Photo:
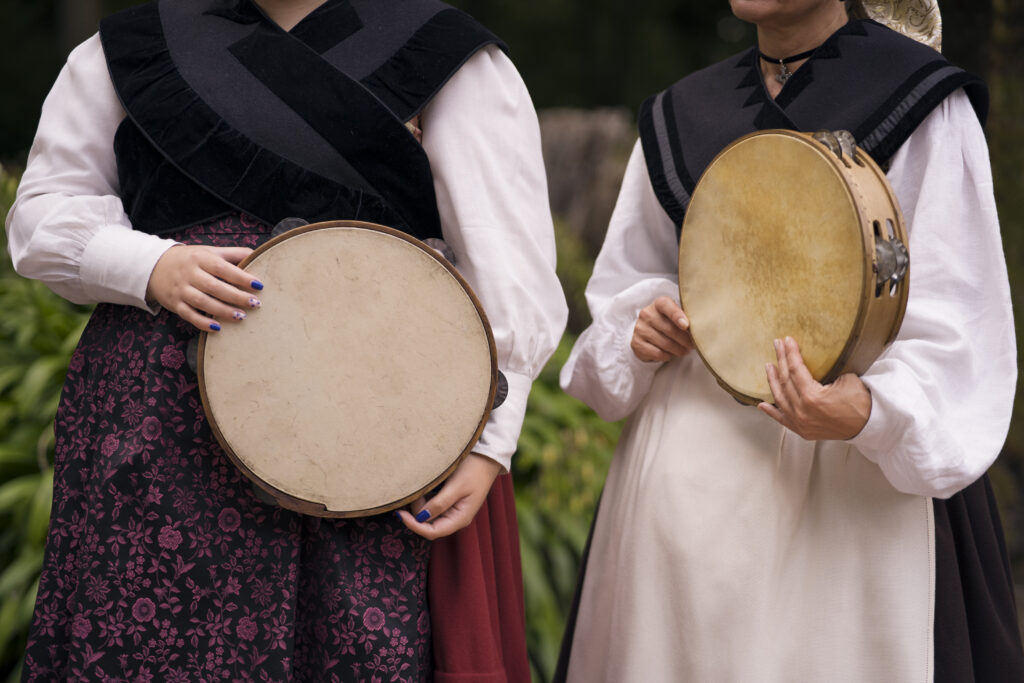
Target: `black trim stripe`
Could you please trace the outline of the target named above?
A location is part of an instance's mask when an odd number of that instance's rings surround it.
[[[937,78],[934,83],[924,82],[917,88],[911,90],[891,114],[863,139],[862,147],[879,163],[883,163],[892,157],[912,133],[935,108],[954,91],[960,88],[971,89],[980,84],[976,77],[955,67],[948,67],[936,72]],[[982,93],[986,93],[985,89],[981,88]]]
[[[658,142],[659,138],[654,121],[654,106],[662,107],[657,95],[644,101],[641,106],[638,118],[640,138],[650,179],[655,193],[666,212],[677,227],[677,230],[681,229],[685,208],[677,199],[669,184],[665,170],[671,162],[671,150],[662,148]]]
[[[662,113],[664,118],[664,136],[658,131],[663,146],[666,140],[671,154],[672,167],[680,185],[685,194],[680,193],[678,188],[674,187],[677,199],[684,210],[688,204],[696,183],[687,166],[681,145],[672,93],[666,92],[663,99]],[[660,117],[655,114],[655,121],[657,125]]]
[[[948,65],[944,60],[938,59],[924,65],[905,79],[895,91],[869,116],[863,122],[860,126],[852,132],[859,143],[867,138],[870,134],[881,126],[884,121],[911,92],[916,87],[930,75],[936,71]]]

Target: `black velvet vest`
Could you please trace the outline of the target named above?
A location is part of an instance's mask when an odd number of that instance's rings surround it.
[[[937,51],[870,20],[849,22],[820,46],[806,63],[790,78],[774,101],[767,93],[760,71],[755,47],[691,75],[642,103],[639,116],[640,136],[651,181],[659,201],[678,228],[681,224],[697,180],[716,155],[735,139],[758,130],[777,128],[805,131],[848,129],[861,147],[883,166],[931,111],[956,88],[964,88],[983,124],[987,113],[988,93],[981,80],[949,64]]]
[[[328,0],[288,33],[269,20],[251,0],[158,0],[111,16],[102,22],[100,33],[111,77],[127,116],[117,132],[114,143],[123,204],[136,229],[158,235],[233,211],[242,211],[272,225],[289,216],[312,222],[329,219],[359,219],[385,224],[420,238],[441,236],[429,160],[406,125],[469,57],[497,39],[469,16],[436,0]]]

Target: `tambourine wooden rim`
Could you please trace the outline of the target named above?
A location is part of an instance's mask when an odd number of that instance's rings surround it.
[[[453,460],[438,476],[400,497],[374,505],[351,510],[330,510],[323,503],[305,499],[267,483],[252,469],[246,459],[237,453],[230,437],[226,435],[218,422],[213,398],[207,385],[207,355],[210,333],[200,333],[197,358],[197,370],[201,400],[212,431],[228,457],[246,477],[268,494],[282,507],[305,514],[323,517],[343,518],[367,516],[386,512],[408,504],[431,490],[448,477],[473,449],[486,424],[494,401],[498,383],[497,357],[494,337],[482,305],[470,286],[456,269],[433,249],[422,242],[400,231],[381,225],[355,220],[333,220],[298,227],[272,238],[260,246],[239,263],[240,268],[247,268],[264,254],[285,241],[311,232],[339,228],[354,228],[376,232],[398,239],[419,250],[443,267],[462,289],[477,314],[486,339],[490,369],[488,390],[476,429],[460,453],[453,455]]]
[[[819,382],[828,383],[847,372],[862,374],[896,336],[902,323],[908,297],[909,263],[899,280],[883,289],[876,284],[876,243],[885,241],[903,246],[908,244],[903,217],[894,194],[883,172],[868,154],[859,149],[852,155],[831,148],[811,134],[782,129],[773,129],[751,133],[736,140],[719,153],[704,172],[694,191],[680,234],[679,275],[680,300],[689,317],[695,302],[687,297],[708,287],[695,283],[696,274],[703,266],[698,263],[700,257],[688,252],[694,245],[703,246],[702,235],[692,236],[687,230],[702,230],[720,220],[724,223],[743,212],[750,219],[749,206],[730,213],[729,201],[738,203],[737,179],[731,176],[748,161],[736,162],[740,155],[753,149],[742,147],[749,142],[765,144],[773,135],[781,148],[795,140],[802,143],[801,147],[813,148],[822,161],[819,173],[832,182],[833,176],[845,189],[849,207],[837,207],[837,212],[851,211],[847,218],[857,217],[860,244],[859,301],[846,338],[830,367],[811,372]],[[752,404],[773,400],[765,380],[763,390],[751,391],[751,369],[744,367],[741,381],[721,359],[735,356],[733,347],[718,355],[706,338],[718,333],[706,333],[702,327],[713,323],[691,315],[691,331],[697,352],[720,385],[741,403]],[[762,343],[769,340],[754,340],[757,350],[755,355],[764,362],[775,362],[774,356],[769,359]],[[777,170],[769,165],[757,169],[756,175],[771,178]],[[717,206],[711,201],[713,192],[716,197],[725,194],[725,200]],[[801,188],[795,183],[794,195],[798,198]],[[717,211],[730,218],[718,219]],[[760,162],[765,150],[758,150]],[[840,193],[835,187],[827,192]],[[743,304],[735,304],[741,313]]]

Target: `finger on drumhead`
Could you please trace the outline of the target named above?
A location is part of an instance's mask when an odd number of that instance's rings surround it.
[[[775,406],[779,405],[780,400],[784,401],[785,397],[781,385],[778,374],[778,368],[769,362],[765,367],[766,375],[770,390],[775,400]]]
[[[775,339],[773,343],[775,352],[777,357],[777,368],[779,380],[782,385],[789,381],[789,368],[787,354],[783,341],[780,339]]]
[[[203,290],[209,295],[233,308],[231,314],[234,319],[239,320],[246,318],[244,311],[249,309],[260,308],[261,302],[252,293],[248,292],[219,279],[212,278],[203,284]],[[234,313],[243,313],[240,317]]]
[[[236,265],[254,251],[250,248],[244,247],[223,247],[218,249],[218,254],[223,258],[229,262]]]
[[[641,338],[648,343],[662,352],[672,356],[677,356],[685,354],[686,350],[680,343],[671,337],[654,328],[649,328],[641,333]]]
[[[265,285],[262,281],[236,265],[224,259],[220,258],[211,262],[209,272],[228,283],[244,290],[249,290],[253,292],[263,291]]]
[[[186,299],[193,307],[208,314],[218,324],[224,321],[229,321],[240,322],[246,318],[246,314],[240,310],[227,304],[220,300],[206,293],[200,292]]]
[[[786,415],[792,415],[794,411],[794,406],[798,406],[800,401],[800,394],[796,391],[791,382],[784,381],[781,377],[778,368],[768,363],[766,367],[769,386],[774,399],[774,407],[778,415],[772,415],[781,423],[786,424]]]
[[[672,357],[662,350],[650,343],[640,338],[635,338],[631,346],[635,356],[640,360],[644,362],[658,362],[668,360]]]
[[[664,336],[673,340],[681,346],[685,346],[690,337],[688,331],[680,326],[679,322],[668,317],[658,317],[650,321],[650,328],[659,332]]]
[[[803,359],[797,343],[793,338],[787,336],[783,341],[783,345],[787,363],[791,375],[794,379],[814,381]]]
[[[220,324],[215,320],[201,313],[186,303],[182,302],[179,308],[175,312],[182,319],[202,332],[219,332],[221,328]]]
[[[655,308],[661,315],[673,325],[682,330],[687,330],[689,326],[689,321],[679,304],[668,296],[662,296],[655,300]]]

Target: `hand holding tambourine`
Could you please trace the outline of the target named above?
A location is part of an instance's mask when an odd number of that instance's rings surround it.
[[[711,162],[694,190],[681,231],[679,270],[680,300],[696,350],[722,387],[744,404],[762,404],[763,411],[806,438],[851,438],[861,429],[870,411],[870,394],[858,378],[897,335],[907,303],[909,266],[903,217],[885,175],[868,155],[856,147],[846,132],[808,134],[785,130],[769,130],[751,134],[732,143]]]

